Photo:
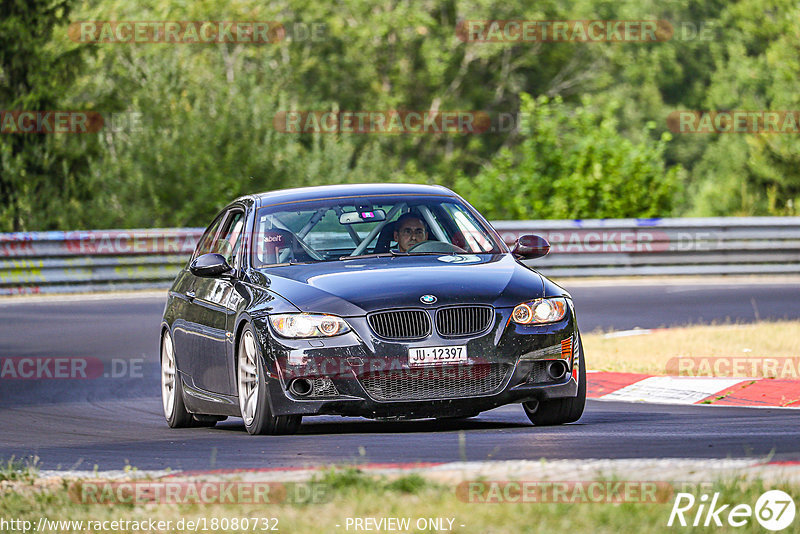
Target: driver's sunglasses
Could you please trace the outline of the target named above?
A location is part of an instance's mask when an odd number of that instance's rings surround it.
[[[403,228],[400,232],[403,236],[409,237],[412,235],[418,236],[422,236],[425,234],[425,230],[422,228]]]

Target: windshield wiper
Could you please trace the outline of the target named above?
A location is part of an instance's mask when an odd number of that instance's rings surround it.
[[[391,250],[388,252],[365,254],[354,256],[341,256],[338,260],[346,260],[366,258],[391,257],[398,256],[406,256],[410,255],[410,253]]]
[[[294,259],[290,259],[290,260],[279,263],[271,264],[265,264],[258,268],[271,267],[279,267],[286,266],[299,265],[308,264],[314,262],[303,261],[299,261]]]

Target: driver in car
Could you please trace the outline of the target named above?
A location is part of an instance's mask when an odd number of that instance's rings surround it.
[[[426,228],[421,219],[410,213],[406,213],[397,219],[395,223],[394,240],[398,245],[397,249],[401,252],[407,252],[409,248],[428,240],[428,236]]]

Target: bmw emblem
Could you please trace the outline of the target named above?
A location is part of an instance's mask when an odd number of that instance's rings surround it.
[[[420,301],[425,304],[434,304],[438,300],[436,296],[428,294],[427,294],[420,297]]]

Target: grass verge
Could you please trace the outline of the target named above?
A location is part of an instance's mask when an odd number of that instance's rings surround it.
[[[35,527],[43,516],[50,521],[83,522],[59,525],[58,532],[102,531],[101,522],[118,521],[113,531],[125,533],[142,532],[150,528],[140,528],[150,521],[171,521],[170,525],[156,532],[182,532],[195,530],[186,526],[186,521],[199,521],[209,532],[263,532],[262,525],[233,528],[233,518],[274,518],[263,524],[282,532],[324,534],[356,531],[352,525],[355,518],[407,518],[411,526],[402,532],[440,532],[444,529],[432,528],[429,519],[441,520],[450,533],[527,533],[572,531],[616,534],[629,532],[644,533],[664,533],[674,501],[674,493],[656,502],[595,503],[589,502],[470,502],[466,493],[457,491],[458,486],[433,482],[416,473],[391,479],[364,473],[354,468],[329,470],[312,482],[327,486],[327,498],[320,502],[269,504],[82,504],[77,501],[68,481],[43,486],[20,480],[0,491],[0,517],[28,522]],[[733,478],[695,487],[694,497],[719,492],[719,503],[744,504],[754,507],[760,495],[768,490],[781,489],[796,499],[800,492],[800,485],[787,482],[767,485],[758,479]],[[713,528],[715,532],[754,532],[760,529],[754,517],[748,528],[727,526],[723,513],[723,527]],[[709,528],[679,528],[684,532],[706,532]],[[691,523],[697,510],[696,505],[686,516]],[[384,528],[376,531],[398,532]],[[177,526],[183,518],[184,528]],[[685,491],[686,485],[675,487]]]
[[[7,481],[16,482],[20,481],[33,482],[36,478],[38,474],[38,457],[30,457],[26,459],[18,459],[13,455],[7,460],[0,463],[0,482],[5,482]]]

